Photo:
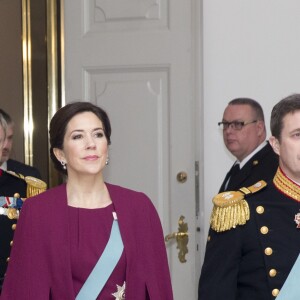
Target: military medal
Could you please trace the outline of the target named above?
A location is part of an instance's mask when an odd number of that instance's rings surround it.
[[[18,217],[18,211],[14,208],[7,208],[7,217],[10,219],[17,219]]]
[[[125,283],[124,281],[123,286],[121,286],[117,285],[117,292],[113,293],[112,296],[114,296],[116,300],[125,300],[125,291],[126,281]]]
[[[296,214],[294,220],[297,225],[296,229],[297,228],[300,228],[300,212]]]

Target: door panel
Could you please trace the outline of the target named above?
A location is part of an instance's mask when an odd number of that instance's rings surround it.
[[[110,162],[105,175],[107,181],[145,192],[155,204],[161,219],[165,235],[178,231],[180,216],[184,216],[184,222],[188,224],[189,237],[186,263],[179,262],[176,238],[166,244],[168,254],[175,299],[196,299],[197,281],[195,266],[199,256],[196,251],[195,182],[194,167],[195,157],[195,137],[194,126],[195,105],[193,95],[192,21],[192,0],[179,1],[155,0],[103,0],[93,1],[65,0],[65,65],[66,103],[78,99],[95,103],[107,110],[112,123],[112,144],[110,148]],[[177,174],[182,171],[186,172],[188,179],[184,182],[177,181]]]

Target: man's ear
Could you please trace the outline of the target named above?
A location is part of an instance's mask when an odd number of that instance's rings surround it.
[[[280,155],[280,144],[278,139],[273,136],[272,135],[269,139],[269,141],[272,147],[274,152],[278,155]]]
[[[258,129],[258,135],[260,136],[265,133],[265,125],[263,121],[258,120],[256,125]]]
[[[53,152],[58,161],[62,162],[60,161],[62,161],[66,162],[63,150],[62,150],[58,148],[53,148]]]

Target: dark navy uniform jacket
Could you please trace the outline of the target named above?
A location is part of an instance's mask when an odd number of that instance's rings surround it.
[[[12,240],[14,231],[13,226],[16,222],[16,220],[12,220],[5,216],[0,214],[0,281],[2,277],[3,278],[6,271],[7,265],[7,260],[9,256],[11,248],[10,243]],[[25,181],[19,178],[8,173],[3,171],[2,175],[0,177],[0,196],[13,197],[15,193],[19,193],[21,197],[26,197],[26,189],[27,185]],[[0,282],[0,290],[1,288],[1,280]]]
[[[237,190],[242,187],[246,187],[254,184],[260,180],[264,180],[267,181],[272,180],[274,176],[278,167],[278,156],[273,150],[268,142],[266,146],[265,146],[253,156],[231,180],[229,184],[225,190],[225,188],[228,178],[229,174],[227,174],[220,188],[219,193],[226,191],[232,191]]]
[[[10,158],[7,162],[7,169],[8,171],[12,171],[18,174],[22,174],[24,176],[31,176],[36,178],[41,179],[41,177],[40,173],[38,169],[29,165],[27,165],[21,162],[11,159]]]
[[[269,182],[266,188],[246,198],[250,209],[250,220],[244,225],[239,225],[235,228],[219,233],[210,229],[206,252],[199,283],[199,300],[270,300],[276,298],[300,252],[300,230],[294,220],[295,216],[300,211],[300,203],[294,199],[286,196],[276,188],[273,182]],[[300,189],[298,185],[299,195],[300,197]]]

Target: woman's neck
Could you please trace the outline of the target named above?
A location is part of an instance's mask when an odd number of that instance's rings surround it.
[[[68,205],[70,206],[84,208],[100,208],[105,207],[112,203],[109,193],[105,184],[103,180],[98,178],[98,180],[93,180],[93,178],[85,179],[81,178],[80,182],[69,178],[66,185],[67,193],[67,197]]]

